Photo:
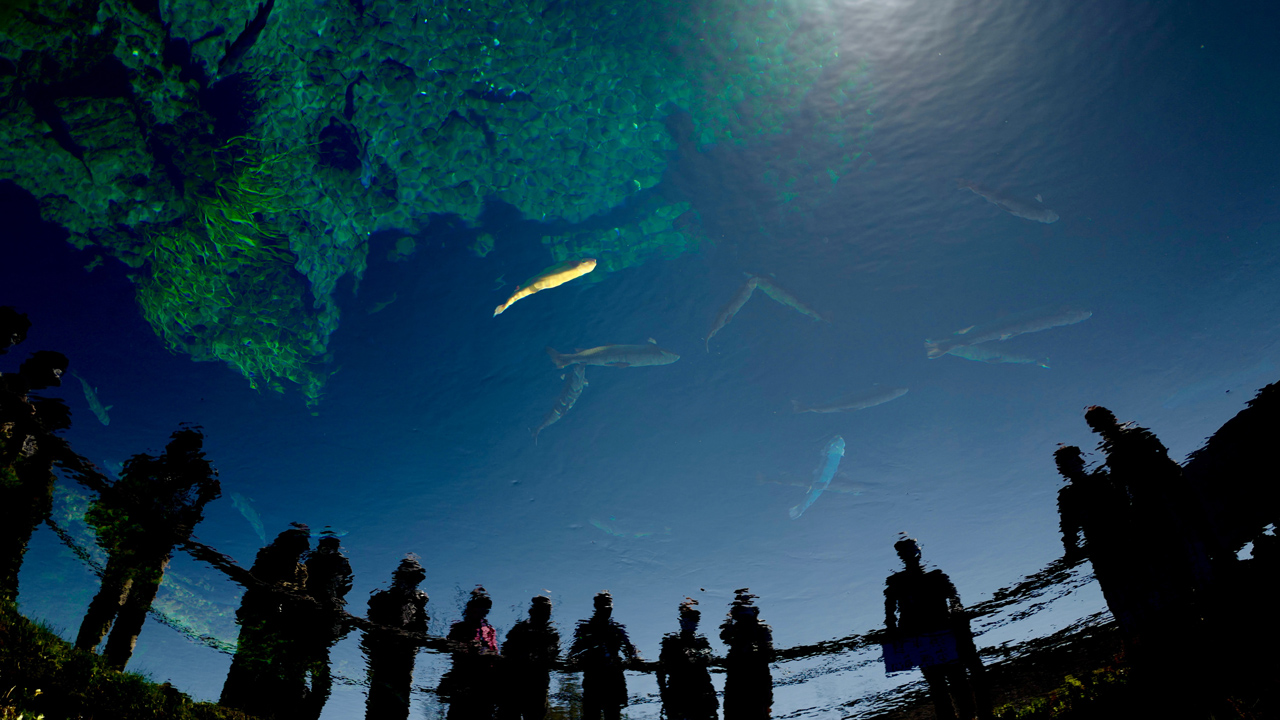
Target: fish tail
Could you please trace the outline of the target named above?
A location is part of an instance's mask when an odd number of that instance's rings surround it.
[[[540,433],[541,428],[529,428],[532,436],[535,441],[535,445],[539,444],[538,443],[538,436]]]
[[[793,410],[793,413],[799,413],[806,412],[808,408],[804,408],[802,404],[796,399],[792,399],[791,402]]]
[[[565,356],[549,346],[544,349],[558,369],[566,367],[569,363],[565,360]]]
[[[926,340],[925,344],[927,356],[930,359],[935,359],[945,354],[945,352],[939,348],[939,343],[932,341]]]
[[[789,515],[792,520],[796,520],[803,514],[804,510],[803,506],[797,505],[789,509]]]

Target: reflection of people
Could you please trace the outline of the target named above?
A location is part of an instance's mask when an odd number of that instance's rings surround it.
[[[550,621],[552,605],[549,597],[535,595],[531,602],[528,618],[517,622],[508,633],[502,648],[502,659],[506,681],[501,717],[513,720],[543,720],[547,712],[550,671],[559,654],[560,635]]]
[[[305,668],[298,659],[299,645],[295,620],[301,605],[289,595],[301,596],[306,589],[307,570],[301,559],[309,548],[309,529],[304,525],[295,523],[258,552],[249,573],[259,583],[247,587],[235,616],[240,629],[236,650],[221,695],[220,704],[241,710],[250,715],[265,717],[292,714],[305,695]]]
[[[708,670],[712,654],[710,644],[704,636],[696,634],[701,612],[695,609],[696,600],[688,598],[678,606],[680,632],[668,634],[662,639],[657,676],[664,711],[668,720],[714,720],[717,716],[718,703]]]
[[[939,720],[951,720],[956,717],[956,709],[952,704],[953,697],[962,718],[994,718],[992,704],[986,691],[983,670],[957,590],[945,573],[937,569],[926,572],[923,568],[919,546],[914,539],[903,537],[894,546],[906,569],[890,575],[886,582],[885,594],[886,626],[890,633],[908,637],[917,637],[937,633],[950,633],[954,638],[956,658],[922,667]]]
[[[319,539],[316,549],[306,557],[306,594],[318,604],[300,615],[296,621],[300,630],[302,660],[311,676],[311,684],[306,703],[299,715],[308,718],[318,718],[331,692],[332,678],[329,664],[330,648],[342,638],[349,629],[344,619],[345,597],[352,587],[353,578],[350,562],[341,552],[339,538],[326,534]]]
[[[491,718],[494,712],[497,688],[494,676],[497,668],[498,650],[495,630],[487,620],[487,615],[492,607],[492,600],[483,586],[473,590],[463,610],[463,618],[452,625],[447,636],[453,647],[452,667],[441,679],[438,694],[450,703],[447,717],[451,720],[467,720]]]
[[[62,375],[68,367],[67,357],[55,352],[39,351],[23,362],[17,373],[0,373],[0,598],[17,598],[18,576],[29,541],[36,528],[50,516],[55,478],[52,465],[74,458],[65,440],[53,434],[70,426],[70,413],[62,400],[31,395],[31,391],[60,386]],[[1,306],[0,311],[0,355],[25,339],[30,321],[11,307]]]
[[[390,629],[367,631],[360,643],[367,657],[369,688],[365,717],[369,720],[403,720],[408,717],[414,661],[418,646],[417,642]],[[415,556],[410,555],[403,559],[394,573],[391,588],[375,592],[368,601],[368,621],[389,628],[426,634],[428,618],[425,608],[429,596],[417,588],[425,577],[425,572]]]
[[[762,720],[770,717],[772,701],[772,679],[770,669],[774,651],[770,626],[759,621],[759,608],[753,605],[754,596],[745,587],[735,591],[736,595],[727,618],[721,626],[720,638],[728,648],[725,663],[726,672],[724,710],[725,720]]]
[[[93,650],[111,628],[103,654],[113,668],[122,670],[128,661],[176,545],[188,539],[195,525],[201,521],[204,505],[221,495],[216,473],[202,451],[203,436],[198,429],[186,427],[175,432],[160,457],[139,453],[126,461],[119,481],[104,488],[84,517],[96,529],[99,542],[109,555],[99,592],[93,598],[77,635],[76,646],[83,650]]]
[[[1105,467],[1087,471],[1080,449],[1073,446],[1063,446],[1053,453],[1059,472],[1067,484],[1059,490],[1058,500],[1065,559],[1074,563],[1088,557],[1110,610],[1131,645],[1138,632],[1139,620],[1133,602],[1135,594],[1133,588],[1142,569],[1137,563],[1128,562],[1126,555],[1132,550],[1131,522],[1128,516],[1128,500],[1123,490],[1115,485]]]
[[[574,633],[574,639],[567,658],[583,671],[583,719],[594,720],[602,716],[608,720],[618,720],[627,701],[626,683],[624,671],[628,664],[638,659],[638,654],[628,637],[624,626],[610,618],[613,607],[611,593],[601,592],[594,597],[595,612],[588,620],[579,621]]]

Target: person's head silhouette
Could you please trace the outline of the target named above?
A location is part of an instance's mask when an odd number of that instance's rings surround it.
[[[416,555],[410,554],[401,561],[398,567],[393,573],[393,585],[411,588],[415,587],[425,579],[426,574]]]
[[[463,613],[465,619],[469,619],[473,621],[479,621],[486,617],[492,607],[493,603],[487,591],[482,586],[478,586],[472,590],[471,595],[466,604]]]
[[[894,544],[894,548],[898,555],[902,560],[908,569],[921,569],[921,551],[918,542],[913,538],[904,536]]]
[[[545,624],[549,622],[551,614],[552,606],[550,598],[543,596],[536,596],[532,598],[529,610],[529,617],[531,621],[537,624]]]
[[[595,610],[595,617],[602,619],[610,618],[613,607],[612,596],[608,591],[602,591],[595,596],[593,602]]]
[[[682,634],[691,634],[696,631],[700,618],[700,611],[694,608],[698,603],[697,599],[687,598],[679,605],[679,623]]]

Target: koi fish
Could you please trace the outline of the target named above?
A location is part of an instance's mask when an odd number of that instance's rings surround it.
[[[623,368],[635,366],[649,366],[670,364],[678,360],[680,355],[659,347],[653,339],[649,339],[648,344],[638,345],[608,345],[587,349],[580,349],[573,353],[560,353],[553,348],[547,346],[546,351],[558,369],[573,364],[596,365]]]
[[[1059,215],[1051,209],[1019,199],[1004,195],[958,177],[957,182],[959,188],[968,189],[1015,216],[1047,224],[1055,222],[1059,219]],[[1035,199],[1041,200],[1038,194]]]
[[[97,389],[89,384],[84,378],[74,371],[70,373],[78,379],[82,386],[83,391],[90,408],[102,425],[109,426],[110,422],[108,411],[114,407],[113,405],[103,406],[97,395]]]
[[[789,515],[792,520],[798,519],[818,498],[830,484],[837,471],[841,459],[845,453],[845,442],[841,436],[837,435],[827,444],[823,451],[825,459],[815,473],[815,478],[809,489],[804,501],[789,510]]]
[[[564,377],[565,381],[560,394],[552,408],[544,417],[541,424],[535,429],[530,429],[536,444],[539,435],[542,430],[561,419],[574,405],[588,383],[585,379],[585,364],[576,364]]]
[[[546,289],[554,288],[576,278],[591,272],[596,268],[597,260],[587,259],[566,261],[546,269],[522,283],[510,297],[502,304],[497,307],[494,312],[495,317],[503,312],[513,304],[523,298]]]
[[[719,330],[726,326],[750,298],[758,284],[758,278],[750,276],[738,290],[730,301],[719,313],[706,339],[706,348],[709,353],[709,341]]]

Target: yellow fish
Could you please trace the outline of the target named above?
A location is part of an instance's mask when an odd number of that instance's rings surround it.
[[[595,269],[597,261],[593,259],[586,259],[566,261],[546,269],[521,284],[507,301],[497,307],[494,312],[495,317],[503,312],[514,303],[523,298],[546,289],[556,287],[576,278],[591,272]]]

